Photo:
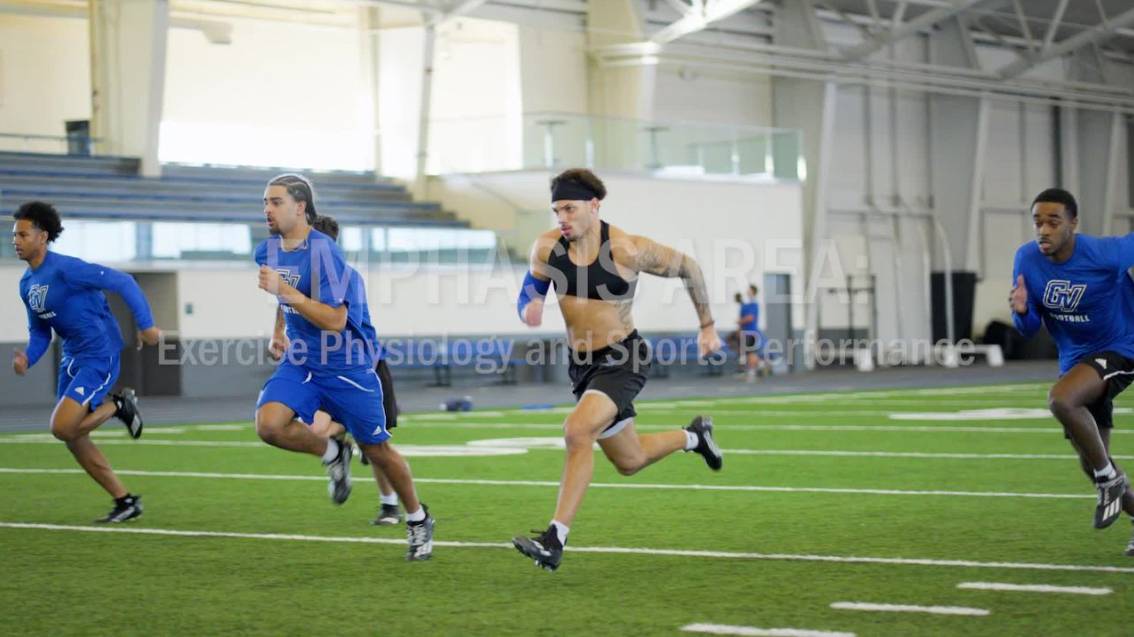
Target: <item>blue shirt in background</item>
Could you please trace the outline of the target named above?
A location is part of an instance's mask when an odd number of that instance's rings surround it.
[[[751,315],[753,319],[740,323],[740,329],[745,332],[758,332],[759,303],[752,301],[746,303],[742,303],[740,307],[740,317],[747,315]]]

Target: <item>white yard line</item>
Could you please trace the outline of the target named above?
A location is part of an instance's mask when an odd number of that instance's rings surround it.
[[[925,606],[853,602],[837,602],[830,605],[833,609],[875,612],[895,612],[922,613],[942,615],[983,616],[990,615],[990,610],[966,607],[942,606]]]
[[[911,425],[811,425],[785,424],[743,424],[717,423],[715,432],[742,431],[835,431],[858,432],[971,433],[992,433],[1063,434],[1063,428],[1043,427],[956,426],[950,425],[933,426]],[[484,429],[549,430],[562,431],[562,423],[493,423],[453,422],[451,423],[416,423],[412,426],[433,429],[466,429],[471,430]],[[635,427],[640,430],[659,431],[678,429],[679,424],[644,424],[636,422]],[[1130,429],[1114,428],[1111,435],[1134,435],[1134,430]]]
[[[1078,456],[1071,454],[1042,454],[968,453],[930,452],[849,451],[837,450],[789,450],[767,449],[723,449],[725,454],[776,456],[813,456],[858,457],[907,458],[930,459],[958,459],[975,460],[998,459],[1025,460],[1078,460]],[[1113,455],[1113,459],[1134,459],[1132,455]]]
[[[1089,595],[1094,596],[1108,595],[1114,593],[1112,589],[1104,587],[1080,587],[1033,584],[1025,585],[1006,583],[984,582],[965,582],[957,585],[958,589],[993,591],[1031,592],[1042,593]]]
[[[1089,565],[1005,562],[985,562],[966,560],[953,560],[793,554],[669,549],[638,547],[604,547],[571,545],[566,549],[568,553],[608,554],[755,560],[922,566],[960,568],[983,568],[1017,570],[1039,570],[1108,573],[1134,573],[1134,567],[1093,566]],[[405,540],[367,536],[336,536],[165,529],[123,525],[105,526],[84,526],[0,521],[0,528],[101,533],[114,533],[167,536],[349,543],[405,545]],[[470,548],[513,549],[512,544],[505,542],[475,542],[435,540],[434,545],[439,547]]]
[[[721,635],[733,635],[751,637],[855,637],[855,633],[826,631],[791,628],[761,628],[749,626],[729,625],[706,623],[695,623],[682,626],[681,631],[688,632]]]
[[[1001,492],[978,492],[935,490],[906,490],[742,485],[724,485],[641,483],[632,482],[608,483],[595,482],[590,484],[590,488],[609,489],[751,492],[844,494],[863,495],[906,496],[977,497],[1046,499],[1096,499],[1095,495],[1075,494]],[[116,469],[117,474],[150,477],[268,480],[326,481],[325,476],[303,475],[169,471],[154,471]],[[558,481],[429,478],[415,477],[415,482],[427,484],[494,486],[522,486],[559,488]],[[0,474],[53,475],[86,475],[81,469],[53,469],[0,467]]]

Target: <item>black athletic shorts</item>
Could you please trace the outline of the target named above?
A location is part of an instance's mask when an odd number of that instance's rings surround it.
[[[397,427],[397,420],[398,410],[394,390],[392,377],[388,366],[385,360],[381,358],[376,365],[375,370],[381,385],[383,396],[383,407],[385,412],[386,422],[386,428],[391,429]]]
[[[759,335],[754,332],[740,332],[740,346],[745,353],[755,352],[757,350],[759,343]]]
[[[618,411],[613,423],[606,431],[611,436],[624,426],[624,421],[636,416],[632,402],[644,387],[652,358],[649,345],[635,330],[623,340],[610,346],[589,352],[572,352],[568,372],[573,385],[573,394],[578,402],[585,392],[591,390],[602,392],[614,402]]]
[[[1113,399],[1125,390],[1134,380],[1134,360],[1112,351],[1105,351],[1085,357],[1079,361],[1093,368],[1106,383],[1106,388],[1101,398],[1086,406],[1100,429],[1113,427]]]

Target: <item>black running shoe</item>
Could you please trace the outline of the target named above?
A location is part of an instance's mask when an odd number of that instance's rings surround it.
[[[380,526],[390,526],[395,525],[401,522],[401,513],[398,505],[382,504],[375,519],[370,524]]]
[[[107,516],[95,520],[96,523],[119,523],[142,516],[143,510],[140,495],[128,495],[121,498],[115,499],[114,509],[109,512]]]
[[[1098,501],[1094,517],[1094,528],[1099,529],[1107,528],[1117,520],[1122,511],[1122,498],[1129,484],[1126,474],[1118,473],[1115,477],[1104,482],[1097,482],[1096,486],[1099,492]]]
[[[125,424],[131,438],[138,439],[143,433],[143,421],[138,408],[138,399],[134,389],[126,387],[119,393],[110,395],[117,409],[113,415]]]
[[[683,428],[698,436],[698,444],[692,451],[702,455],[710,469],[717,471],[721,470],[723,463],[723,454],[716,444],[712,437],[713,427],[711,416],[696,416],[688,427]]]
[[[554,572],[559,567],[563,552],[563,547],[559,540],[558,535],[553,525],[541,533],[537,528],[531,532],[540,534],[532,538],[517,536],[513,538],[513,545],[520,553],[533,560],[535,565],[543,569]]]
[[[330,480],[328,484],[328,492],[334,504],[341,505],[348,499],[352,489],[350,474],[350,462],[352,454],[352,446],[344,443],[338,443],[338,453],[334,460],[324,464]]]
[[[1134,535],[1132,535],[1131,539],[1126,549],[1125,554],[1127,556],[1134,557]],[[1134,522],[1134,520],[1131,521]]]
[[[421,522],[407,522],[407,530],[408,548],[406,556],[407,561],[421,561],[430,559],[432,555],[434,526],[435,522],[426,505],[421,503],[426,517]]]

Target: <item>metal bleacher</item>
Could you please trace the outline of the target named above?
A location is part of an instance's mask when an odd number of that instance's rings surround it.
[[[38,199],[52,202],[69,217],[80,218],[226,222],[256,222],[262,219],[261,199],[264,186],[271,177],[287,170],[243,167],[199,166],[165,164],[160,178],[139,177],[139,161],[133,158],[96,156],[91,157],[11,152],[0,152],[0,207],[6,210],[14,209],[23,201]],[[414,202],[404,187],[390,180],[359,172],[334,171],[330,172],[305,172],[315,183],[319,207],[345,223],[464,228],[468,225],[433,202]]]

